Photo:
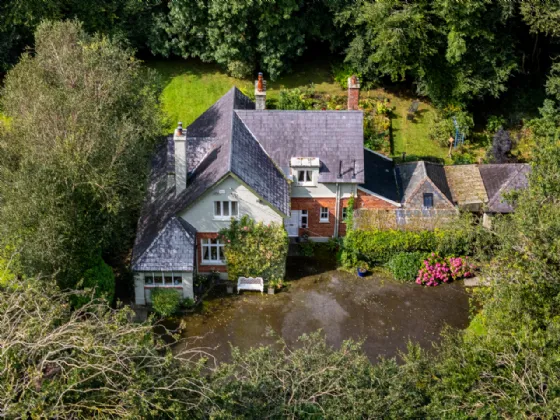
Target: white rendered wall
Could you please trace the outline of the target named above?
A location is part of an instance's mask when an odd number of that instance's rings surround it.
[[[136,272],[134,275],[135,304],[139,305],[143,305],[151,303],[151,291],[157,288],[171,288],[176,290],[181,293],[182,298],[194,298],[193,281],[193,272],[173,272],[174,275],[182,277],[182,285],[166,286],[145,285],[144,278],[144,273],[140,272]]]
[[[220,220],[214,218],[214,201],[225,201],[230,200],[238,202],[239,216],[247,215],[258,222],[262,222],[266,224],[273,222],[281,224],[284,220],[281,216],[265,203],[261,203],[258,197],[251,191],[234,178],[230,176],[207,192],[203,197],[196,202],[189,208],[178,215],[188,222],[199,232],[217,232],[223,228],[228,227],[230,222],[229,220]]]
[[[328,197],[336,198],[336,183],[317,183],[317,186],[297,186],[292,183],[291,193],[291,197],[298,198],[330,198]],[[341,198],[349,198],[356,194],[357,185],[348,183],[340,183],[341,193]]]

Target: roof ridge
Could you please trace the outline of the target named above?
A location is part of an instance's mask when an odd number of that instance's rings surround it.
[[[287,181],[291,181],[284,173],[284,172],[277,163],[270,155],[263,146],[256,136],[237,113],[238,110],[234,110],[234,113],[239,120],[252,137],[257,143],[279,172]]]

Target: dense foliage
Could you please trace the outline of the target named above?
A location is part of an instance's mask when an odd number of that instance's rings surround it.
[[[128,308],[112,310],[104,300],[92,300],[75,312],[69,303],[84,292],[61,292],[52,281],[22,280],[0,287],[0,404],[2,415],[8,418],[148,418],[157,415],[177,416],[197,406],[202,399],[199,367],[188,362],[190,350],[173,357],[169,346],[152,333],[152,325],[130,323],[134,313]]]
[[[174,289],[164,288],[154,288],[151,295],[152,301],[152,307],[155,312],[163,317],[168,317],[174,314],[179,310],[181,302],[181,296],[178,290]]]
[[[404,282],[411,282],[415,280],[418,274],[418,270],[420,269],[426,255],[424,252],[399,252],[392,256],[387,265],[391,273],[395,279]]]
[[[283,225],[272,223],[268,225],[256,222],[245,215],[240,220],[232,219],[229,227],[220,231],[220,236],[225,242],[224,248],[229,278],[233,280],[241,276],[248,277],[263,277],[265,281],[276,280],[284,280],[288,247],[288,237]]]
[[[159,32],[151,41],[153,51],[166,55],[171,53],[184,57],[198,57],[205,61],[212,61],[225,66],[232,75],[241,77],[250,75],[257,69],[265,72],[273,80],[282,72],[289,70],[294,59],[302,55],[312,41],[330,40],[334,48],[340,44],[339,33],[334,25],[332,9],[336,9],[338,1],[315,0],[310,2],[301,0],[231,0],[226,2],[219,0],[181,0],[168,3],[169,9],[167,14],[161,14],[156,22]]]
[[[414,231],[400,230],[350,230],[344,238],[341,259],[342,264],[348,267],[354,267],[359,259],[374,265],[384,264],[390,261],[392,257],[400,253],[420,252],[424,253],[437,252],[444,256],[461,255],[477,255],[482,258],[489,258],[495,251],[496,242],[493,234],[474,224],[471,217],[466,214],[463,219],[456,221],[453,226],[442,229]]]
[[[162,120],[158,105],[159,90],[151,74],[142,69],[129,50],[104,37],[90,37],[77,22],[44,23],[37,29],[34,54],[24,55],[19,63],[7,74],[1,97],[3,112],[12,119],[11,127],[0,132],[0,225],[3,244],[14,245],[20,251],[21,267],[28,274],[56,274],[57,279],[66,286],[75,285],[87,270],[99,268],[99,255],[114,258],[129,250],[134,233],[140,205],[144,195],[149,161],[154,145],[162,131]]]

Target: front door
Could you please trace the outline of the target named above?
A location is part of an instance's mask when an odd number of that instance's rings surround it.
[[[285,227],[289,237],[298,237],[299,221],[299,213],[301,213],[297,210],[293,210],[292,209],[290,218],[288,218],[284,219],[284,221]]]

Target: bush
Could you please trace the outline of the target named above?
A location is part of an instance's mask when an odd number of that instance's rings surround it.
[[[428,286],[436,286],[442,283],[448,283],[452,281],[472,276],[472,272],[475,268],[470,263],[467,257],[452,257],[445,259],[436,253],[432,253],[423,263],[425,265],[419,269],[416,281],[417,284]]]
[[[407,282],[412,282],[417,278],[419,270],[426,255],[425,253],[419,252],[401,252],[396,254],[389,260],[388,267],[391,273],[396,280]]]
[[[152,292],[152,306],[155,312],[163,317],[167,317],[172,315],[177,312],[180,306],[181,302],[181,297],[179,293],[176,289],[164,288],[155,288]]]
[[[402,253],[421,252],[425,253],[434,252],[447,256],[454,255],[464,255],[475,256],[481,260],[491,258],[496,248],[496,236],[479,225],[474,225],[471,215],[466,215],[462,218],[455,220],[453,227],[431,231],[370,230],[350,230],[344,238],[341,262],[346,268],[355,267],[358,260],[364,260],[373,265],[387,264],[395,254]]]
[[[439,144],[444,147],[449,147],[449,143],[448,141],[450,136],[455,137],[456,130],[453,120],[454,116],[456,119],[461,131],[467,138],[474,125],[473,117],[468,113],[457,108],[450,107],[443,110],[438,113],[431,122],[429,136]]]
[[[113,271],[111,267],[105,263],[101,257],[99,257],[94,262],[92,267],[88,269],[84,272],[82,280],[80,284],[82,289],[87,290],[91,289],[93,293],[89,294],[76,295],[74,299],[74,303],[76,307],[81,307],[93,298],[103,298],[110,304],[114,300],[115,284],[115,279]]]
[[[229,279],[236,279],[241,276],[250,277],[262,277],[268,280],[284,278],[288,248],[288,237],[283,225],[274,223],[267,225],[255,221],[244,215],[240,220],[231,219],[230,227],[220,231],[220,236],[225,242],[224,252],[226,260]]]
[[[364,260],[373,265],[385,264],[396,254],[400,252],[410,252],[423,251],[428,252],[436,249],[437,245],[436,234],[432,231],[423,231],[417,232],[392,230],[380,231],[382,230],[374,231],[353,230],[347,233],[344,242],[344,248],[341,258],[343,265],[350,267],[355,266],[358,260]]]
[[[279,94],[279,99],[277,105],[277,109],[290,110],[307,110],[312,109],[313,105],[313,101],[311,98],[314,92],[313,86],[311,88],[305,90],[305,92],[298,88],[296,88],[289,90],[281,90]]]

